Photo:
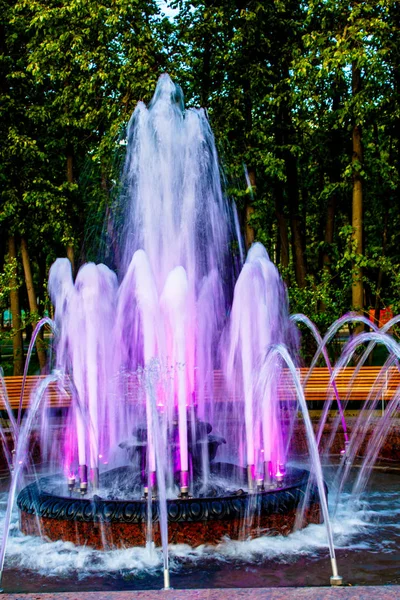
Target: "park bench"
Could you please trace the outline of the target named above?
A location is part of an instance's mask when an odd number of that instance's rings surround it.
[[[390,367],[379,381],[380,367],[363,366],[353,380],[356,367],[348,367],[340,372],[335,381],[339,396],[342,402],[346,401],[363,403],[367,400],[372,389],[376,386],[376,393],[381,401],[386,403],[392,399],[400,385],[400,372],[397,367]],[[333,393],[328,369],[324,367],[315,367],[305,386],[305,398],[311,408],[317,403],[321,403],[329,394],[331,398]],[[54,408],[63,408],[68,406],[70,402],[70,393],[60,393],[56,384],[52,382],[46,393],[47,406]],[[10,405],[14,409],[18,408],[22,384],[22,376],[10,376],[5,378],[7,393]],[[229,396],[226,392],[226,385],[221,371],[214,371],[214,399],[216,403],[238,400]],[[27,377],[23,399],[23,408],[27,407],[32,393],[45,376],[37,375]],[[286,369],[284,375],[280,382],[280,397],[294,396],[294,387],[288,371]],[[137,384],[133,378],[130,387],[132,393],[128,394],[130,401],[135,402]],[[308,368],[299,368],[300,380],[304,382],[309,372]],[[5,406],[2,392],[0,390],[0,410],[4,410]]]
[[[362,366],[356,374],[356,367],[348,367],[342,370],[335,379],[336,386],[341,402],[345,401],[363,403],[367,400],[372,389],[371,399],[379,393],[379,399],[386,403],[392,399],[400,385],[400,372],[397,367],[391,367],[381,376],[381,367],[377,366]],[[329,373],[327,367],[315,367],[306,383],[305,392],[307,403],[320,402],[326,398],[328,394],[332,397],[333,391],[330,381]],[[300,368],[300,380],[304,381],[308,373],[308,368]]]
[[[22,386],[23,376],[5,376],[5,382],[9,404],[14,409],[18,409]],[[70,405],[70,395],[61,394],[58,389],[56,383],[51,383],[47,389],[46,394],[46,400],[49,407],[65,407]],[[23,409],[28,406],[31,395],[45,377],[41,375],[35,375],[33,376],[28,376],[26,379],[23,398]],[[2,392],[0,388],[0,410],[4,410],[5,406]]]
[[[374,390],[373,395],[379,394],[379,400],[386,403],[392,399],[400,385],[400,372],[397,367],[389,367],[384,375],[380,377],[382,367],[376,366],[362,366],[356,374],[356,367],[347,367],[338,374],[335,380],[336,388],[341,402],[357,402],[359,406],[368,399],[371,391]],[[333,398],[334,392],[330,380],[330,375],[327,367],[315,367],[306,382],[304,392],[306,401],[311,409],[316,405],[320,407],[322,402],[328,397]],[[287,368],[279,384],[280,399],[295,399],[295,394],[293,380]],[[224,384],[222,371],[216,371],[214,375],[214,393],[216,401],[224,401],[226,394],[224,396]],[[299,368],[297,371],[303,384],[309,373],[309,368]]]

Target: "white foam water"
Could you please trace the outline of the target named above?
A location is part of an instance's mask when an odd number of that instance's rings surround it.
[[[72,576],[81,580],[90,577],[116,577],[129,575],[133,577],[149,578],[161,572],[163,562],[161,549],[136,547],[109,551],[99,551],[86,546],[76,546],[69,542],[49,542],[42,539],[23,535],[18,529],[18,512],[14,510],[5,564],[6,571],[12,569],[32,571],[32,577],[38,575],[61,580]],[[216,546],[204,545],[194,548],[184,544],[170,545],[169,549],[171,562],[170,567],[173,573],[188,567],[203,573],[209,564],[218,565],[242,563],[243,567],[265,565],[270,563],[289,564],[295,571],[298,560],[305,560],[311,564],[316,560],[329,560],[326,550],[326,530],[324,526],[313,524],[288,536],[265,536],[245,541],[235,541],[225,538]],[[390,489],[374,489],[366,493],[356,507],[352,502],[350,494],[343,494],[332,521],[335,546],[339,553],[345,550],[345,555],[365,553],[385,555],[392,561],[400,543],[400,498],[398,492],[399,484],[396,477],[396,485]],[[0,521],[2,524],[8,494],[1,494],[0,499]],[[379,487],[386,485],[384,477]]]

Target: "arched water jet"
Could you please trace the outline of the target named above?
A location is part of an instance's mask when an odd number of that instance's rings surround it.
[[[17,423],[14,416],[13,411],[10,405],[7,392],[4,376],[4,372],[2,367],[0,365],[0,377],[1,391],[3,400],[11,427],[11,431],[14,443],[16,439],[17,435]],[[1,427],[1,432],[3,435],[3,431]]]
[[[344,402],[344,406],[346,406],[351,389],[359,373],[375,344],[375,342],[371,341],[362,356],[357,362],[357,364],[349,382],[348,389],[349,390]],[[346,359],[347,350],[355,340],[349,340],[344,349],[339,363],[336,365],[339,370],[338,372],[335,366],[336,376],[333,372],[331,375],[331,383],[337,375],[343,368],[347,367],[353,356],[354,349]],[[393,353],[392,356],[388,358],[387,363],[383,366],[378,379],[383,379],[387,370],[391,365],[393,361],[399,362]],[[378,387],[380,390],[382,386],[379,386],[379,381],[376,382],[376,392],[372,387],[365,402],[364,407],[368,406],[370,399],[373,395],[378,393]],[[336,426],[333,427],[331,435],[327,445],[328,449],[332,442],[339,422],[339,417],[336,420]],[[326,400],[326,407],[329,407],[332,401],[333,394],[329,394]],[[379,334],[384,333],[371,323],[371,327],[374,333]],[[359,336],[357,336],[356,348],[359,344]],[[346,460],[347,453],[342,457]],[[363,416],[361,411],[359,419]],[[322,427],[319,432],[322,434]]]
[[[396,315],[398,316],[395,316],[391,319],[378,330],[374,331],[378,331],[382,333],[386,333],[395,325],[400,322],[400,315]],[[364,353],[360,359],[360,364],[364,364],[369,355],[371,354],[376,344],[374,342],[370,342],[367,347]]]
[[[334,379],[332,379],[332,368],[328,353],[327,352],[326,347],[318,330],[313,322],[307,317],[301,314],[296,314],[289,317],[295,322],[302,322],[309,328],[318,344],[318,348],[320,348],[330,375],[331,382],[337,403],[340,416],[342,423],[344,433],[345,445],[345,449],[349,442],[345,417],[342,406],[336,383]],[[320,444],[323,428],[325,424],[330,405],[330,402],[325,402],[324,409],[320,420],[319,431],[317,437],[317,444]],[[310,368],[303,382],[303,387],[305,388],[312,372],[312,368]]]
[[[315,471],[315,476],[318,488],[324,522],[326,529],[328,541],[328,545],[332,568],[331,585],[342,585],[342,578],[338,573],[337,564],[334,545],[324,481],[317,443],[315,437],[304,394],[302,385],[297,373],[295,365],[285,346],[279,344],[270,348],[262,368],[261,378],[269,376],[270,368],[274,355],[279,355],[283,360],[289,369],[296,389],[298,401],[302,412],[307,434],[307,440],[313,467]]]
[[[21,429],[20,435],[18,437],[15,449],[15,457],[14,468],[11,473],[11,481],[6,511],[3,528],[3,537],[0,546],[0,587],[2,582],[6,549],[10,527],[11,513],[14,503],[17,485],[21,471],[25,463],[27,452],[27,446],[29,442],[29,434],[31,430],[33,421],[36,416],[39,406],[49,385],[59,380],[60,373],[48,375],[41,383],[36,392],[29,411],[28,410],[26,420]]]
[[[7,414],[9,420],[11,425],[11,429],[12,441],[15,449],[16,433],[17,428],[15,420],[12,409],[9,403],[7,391],[4,378],[4,371],[0,365],[0,384],[1,396],[5,406]],[[3,447],[3,451],[5,455],[8,468],[10,472],[13,468],[13,455],[9,450],[5,432],[4,432],[2,427],[0,425],[0,436],[2,441]]]
[[[354,339],[349,341],[345,348],[334,369],[332,377],[336,377],[340,370],[346,366],[350,361],[358,346],[371,342],[384,344],[387,349],[399,360],[400,358],[400,345],[392,338],[385,333],[381,333],[379,330],[371,333],[360,334]],[[355,449],[359,444],[360,440],[353,434],[348,450],[347,459],[343,465],[337,492],[338,497],[349,475],[352,464],[355,454]],[[364,459],[364,466],[361,470],[355,486],[356,490],[361,491],[366,484],[365,480],[361,485],[361,476],[365,476],[366,467],[370,469],[373,464],[374,451],[368,451]],[[383,426],[379,427],[374,434],[382,438],[383,434],[387,435],[388,431],[387,424],[388,416],[387,420],[382,420]],[[390,414],[396,408],[398,401],[399,391],[392,400]],[[362,423],[362,412],[358,418],[358,423]],[[364,436],[367,429],[367,425],[363,424]],[[377,453],[374,454],[376,459]]]
[[[55,323],[51,318],[45,317],[38,321],[33,332],[28,349],[27,355],[25,363],[22,383],[20,396],[17,417],[17,430],[19,431],[20,426],[21,422],[23,399],[25,389],[26,379],[28,372],[31,357],[36,340],[41,330],[45,325],[49,326],[54,336],[56,329]]]
[[[370,327],[374,331],[379,330],[375,325],[365,317],[356,313],[348,313],[336,321],[330,326],[323,339],[320,340],[317,350],[314,355],[304,385],[304,387],[322,353],[330,373],[330,384],[332,391],[325,400],[323,413],[320,422],[317,438],[319,444],[322,437],[324,427],[330,406],[331,406],[334,394],[338,403],[339,413],[337,423],[341,422],[343,428],[345,440],[345,449],[342,454],[342,458],[346,459],[349,441],[344,413],[344,408],[347,404],[347,397],[344,404],[339,398],[335,381],[336,377],[332,371],[328,355],[326,350],[327,346],[339,329],[347,323],[357,323],[361,322]],[[353,382],[361,366],[362,362],[361,360],[356,370],[352,377],[350,384]],[[338,424],[333,429],[330,440],[327,445],[329,447],[335,435]],[[316,331],[319,338],[322,336]],[[297,315],[291,318],[297,319]]]
[[[379,331],[375,324],[365,317],[356,313],[349,313],[338,319],[330,326],[323,339],[321,344],[317,350],[314,356],[310,366],[310,371],[314,368],[322,352],[322,348],[326,347],[337,332],[342,327],[347,323],[363,323],[369,327],[374,331]]]

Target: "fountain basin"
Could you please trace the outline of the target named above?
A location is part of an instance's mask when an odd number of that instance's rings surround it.
[[[317,487],[312,485],[299,523],[295,523],[299,508],[303,506],[309,478],[308,470],[292,469],[287,473],[283,487],[250,494],[240,489],[227,495],[202,497],[179,498],[167,500],[169,543],[185,543],[195,547],[202,544],[216,544],[226,535],[233,539],[244,539],[266,535],[288,535],[296,527],[303,527],[310,523],[321,523],[321,513]],[[25,534],[45,537],[52,541],[61,540],[105,550],[115,548],[145,545],[147,537],[148,503],[147,499],[104,499],[95,495],[91,498],[63,495],[49,491],[56,480],[55,476],[48,476],[28,485],[20,492],[17,502],[20,514],[20,529]],[[157,501],[151,501],[151,518],[153,529],[153,540],[157,546],[161,544],[159,524],[159,506]],[[104,478],[122,477],[131,467],[121,467],[102,474],[100,478],[100,487]],[[212,466],[215,471],[221,468],[222,462]]]

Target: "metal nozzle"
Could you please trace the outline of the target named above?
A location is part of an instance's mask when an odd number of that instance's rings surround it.
[[[262,478],[257,478],[257,491],[263,491],[264,489],[264,479]]]
[[[169,590],[170,588],[171,590],[170,585],[169,569],[165,568],[164,571],[164,590]]]
[[[157,493],[157,489],[156,472],[152,471],[150,471],[149,475],[148,473],[147,485],[144,486],[143,493],[144,498],[147,499],[149,495],[149,491],[150,491],[152,498],[156,498]]]
[[[337,562],[335,556],[333,556],[332,558],[331,556],[332,575],[330,578],[330,582],[331,586],[341,586],[343,582],[343,578],[338,574]]]
[[[88,470],[87,465],[79,465],[79,471],[80,487],[80,491],[81,495],[85,495],[87,493],[88,485]]]
[[[264,464],[264,488],[266,489],[270,489],[274,487],[274,482],[272,476],[272,462],[270,461],[265,461]]]
[[[344,444],[344,450],[343,448],[340,452],[340,459],[343,463],[345,465],[348,459],[348,453],[349,449],[350,441],[347,439]]]
[[[69,476],[67,481],[68,485],[68,488],[69,490],[71,494],[73,490],[75,485],[75,477],[76,476],[73,475]]]
[[[143,493],[143,498],[146,499],[148,498],[149,494],[149,488],[148,486],[144,486]],[[157,495],[157,491],[155,487],[151,487],[151,495],[152,499],[156,499]]]

